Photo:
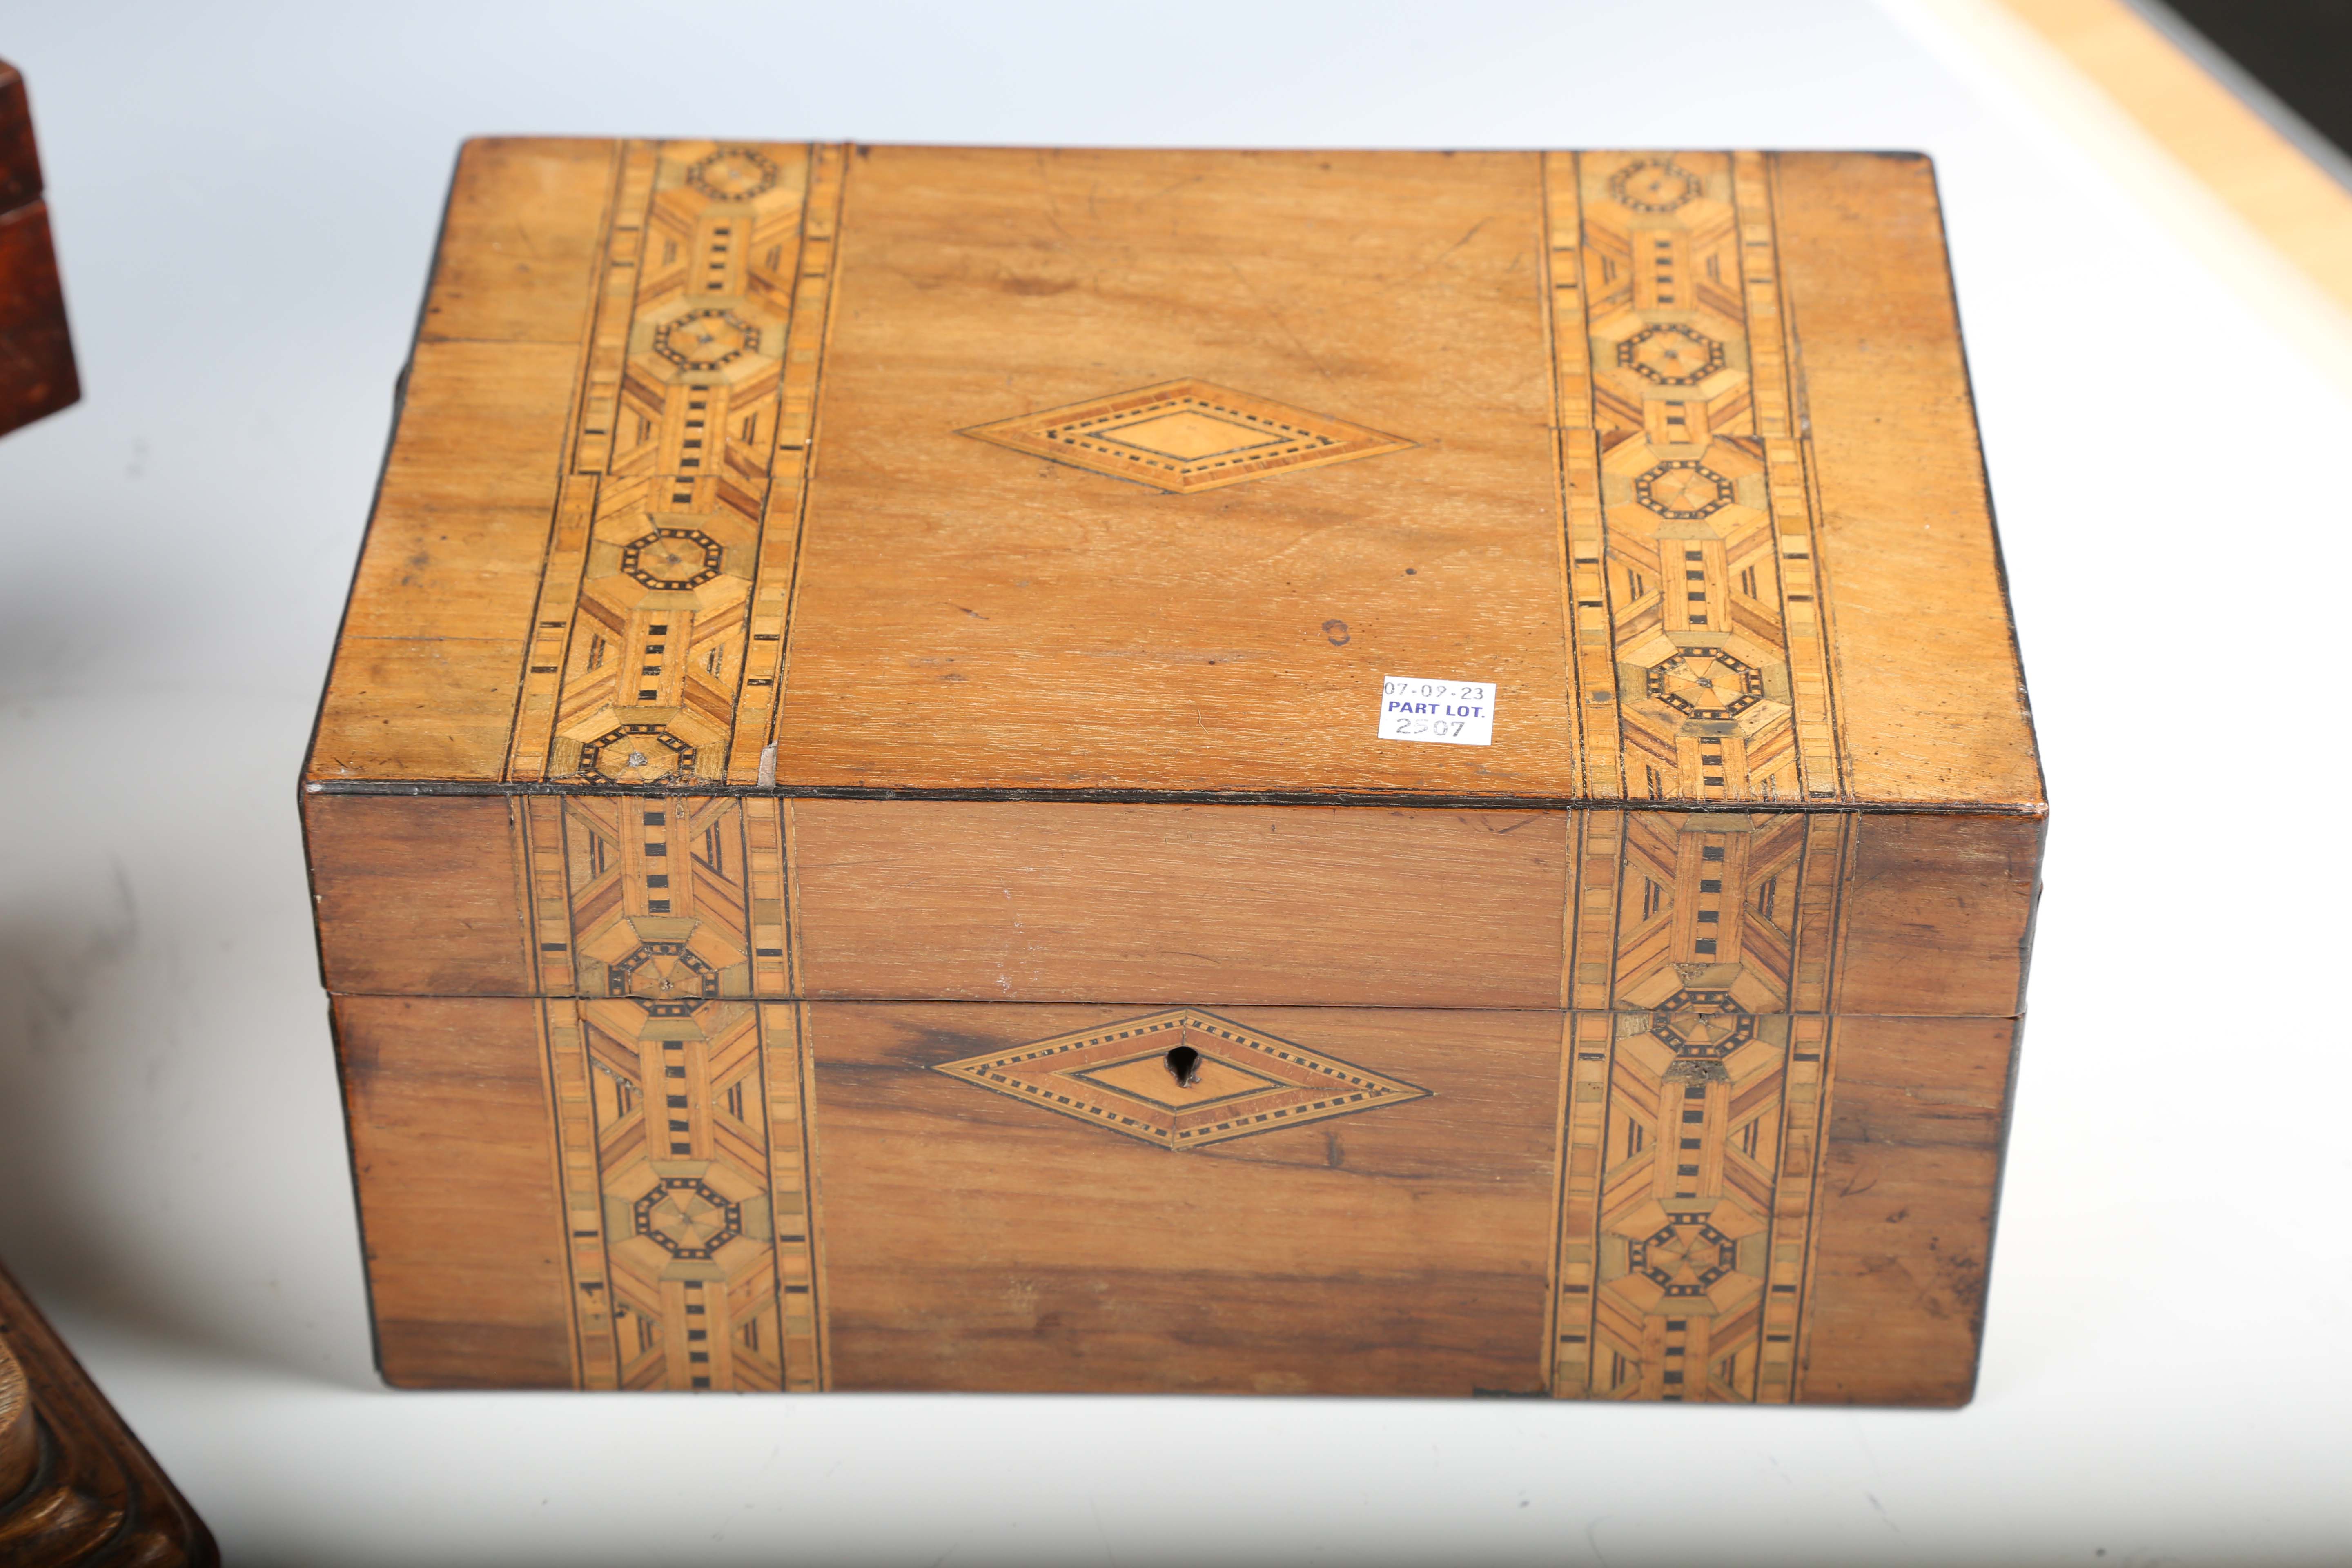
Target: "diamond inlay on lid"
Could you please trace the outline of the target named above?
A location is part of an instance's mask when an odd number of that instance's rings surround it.
[[[1266,476],[1410,448],[1414,443],[1353,424],[1198,380],[1188,378],[967,429],[962,434],[1027,453],[1176,493],[1188,493]]]
[[[1172,1148],[1188,1148],[1426,1098],[1428,1091],[1197,1009],[1175,1008],[936,1066],[933,1069],[1047,1110]]]

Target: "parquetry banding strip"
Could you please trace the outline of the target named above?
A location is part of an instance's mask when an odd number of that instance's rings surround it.
[[[788,973],[787,877],[780,801],[704,796],[530,797],[517,804],[534,937],[551,991],[540,1007],[564,1212],[578,1384],[588,1388],[814,1390],[825,1386],[814,1142],[804,1015],[797,1004],[740,1000],[753,968]]]
[[[841,148],[688,142],[626,143],[622,150],[570,453],[543,571],[506,777],[664,786],[756,774],[774,707],[814,413],[845,157]]]
[[[1550,311],[1569,579],[1570,647],[1586,791],[1591,796],[1703,802],[1842,799],[1812,500],[1799,430],[1772,230],[1767,159],[1760,153],[1555,153],[1543,156]]]
[[[1605,953],[1609,1010],[1571,1013],[1564,1029],[1560,1196],[1549,1361],[1554,1396],[1679,1401],[1789,1402],[1799,1391],[1806,1284],[1835,1024],[1822,1010],[1836,954],[1838,902],[1853,818],[1846,815],[1643,814],[1600,814],[1588,825],[1579,881],[1577,954]]]

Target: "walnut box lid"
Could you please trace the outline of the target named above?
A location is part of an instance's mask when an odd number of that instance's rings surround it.
[[[1929,166],[1916,156],[1860,153],[1201,153],[522,140],[471,142],[462,157],[393,444],[305,777],[314,792],[676,791],[1196,801],[1748,805],[2040,813],[2042,796],[1977,443]],[[1393,679],[1492,689],[1490,744],[1391,739],[1382,726]]]

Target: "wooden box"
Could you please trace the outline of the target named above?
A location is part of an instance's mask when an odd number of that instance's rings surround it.
[[[305,774],[303,805],[384,1375],[404,1387],[1218,1391],[1952,1405],[1971,1391],[2044,809],[1926,161],[1886,154],[1110,152],[532,140],[475,142],[462,156],[383,482]]]

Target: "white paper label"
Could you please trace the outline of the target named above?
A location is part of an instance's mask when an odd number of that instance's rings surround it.
[[[1492,744],[1495,686],[1489,683],[1385,677],[1378,733],[1380,739],[1482,746]]]

